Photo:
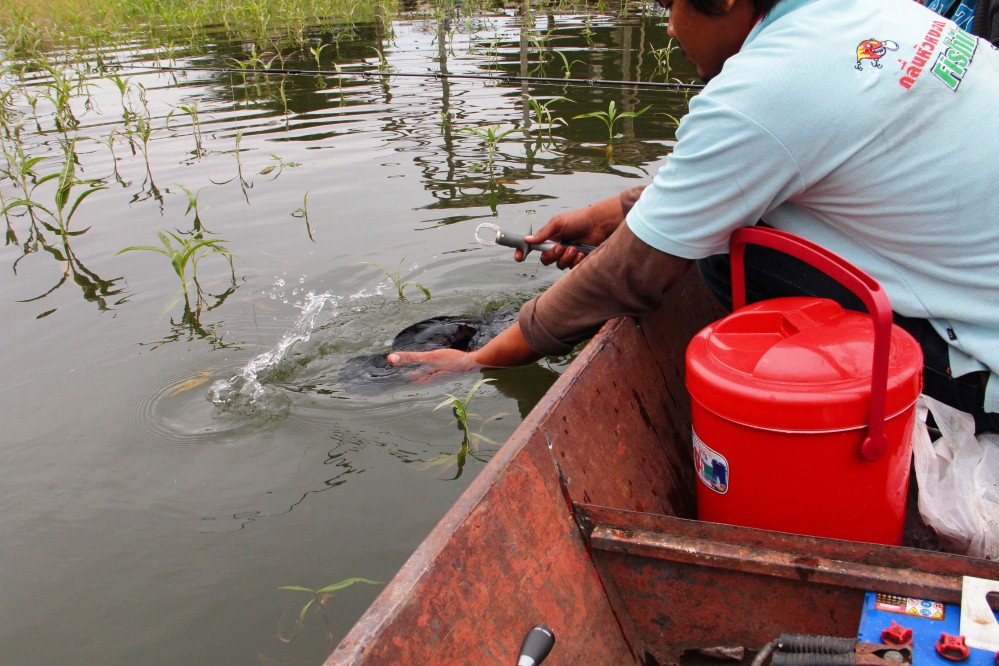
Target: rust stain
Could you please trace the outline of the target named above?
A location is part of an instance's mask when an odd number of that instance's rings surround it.
[[[820,565],[820,559],[809,556],[799,556],[792,559],[794,565],[795,571],[801,580],[808,581],[813,577],[817,569]]]

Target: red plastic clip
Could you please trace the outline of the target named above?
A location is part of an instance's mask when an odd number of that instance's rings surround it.
[[[911,645],[912,641],[912,630],[899,624],[893,620],[890,626],[881,632],[881,642],[888,645],[898,645],[902,646]]]
[[[965,636],[953,636],[942,632],[940,639],[936,644],[936,650],[939,655],[948,661],[959,662],[967,660],[970,655],[970,650],[965,643]]]

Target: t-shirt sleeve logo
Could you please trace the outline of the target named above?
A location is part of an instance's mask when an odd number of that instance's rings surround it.
[[[889,51],[896,51],[900,48],[896,42],[889,40],[879,40],[871,38],[860,42],[856,49],[857,61],[855,67],[858,71],[862,71],[864,62],[868,60],[874,68],[882,68],[880,61]]]

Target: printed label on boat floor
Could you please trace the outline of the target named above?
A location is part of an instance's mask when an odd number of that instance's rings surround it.
[[[936,620],[943,620],[945,616],[945,607],[943,603],[894,595],[877,593],[875,603],[875,610],[921,617]]]
[[[716,492],[724,495],[728,491],[730,479],[729,466],[725,457],[709,447],[693,431],[692,435],[695,467],[698,476],[705,485]]]

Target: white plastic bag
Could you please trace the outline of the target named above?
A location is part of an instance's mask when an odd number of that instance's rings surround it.
[[[919,490],[918,507],[923,521],[937,533],[942,545],[947,551],[979,558],[999,559],[999,434],[974,435],[974,422],[971,416],[922,394],[917,401],[917,422],[913,437],[914,467]],[[931,413],[942,436],[932,442],[925,423],[927,412]]]

